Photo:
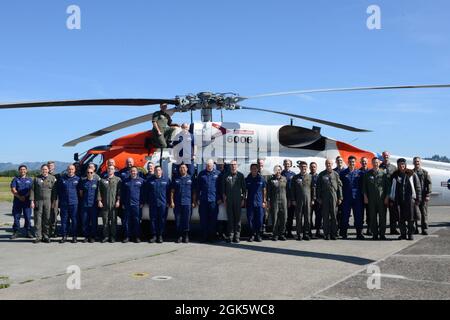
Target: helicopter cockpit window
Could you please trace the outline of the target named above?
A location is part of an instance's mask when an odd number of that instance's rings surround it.
[[[300,127],[292,126],[284,126],[279,131],[279,140],[281,145],[285,147],[299,149],[306,149],[320,151],[324,151],[326,146],[326,138],[322,137],[320,133],[309,129]]]
[[[97,169],[97,173],[99,173],[101,165],[102,165],[103,161],[103,155],[99,154],[91,154],[93,155],[89,155],[83,162],[82,171],[84,173],[86,171],[87,167],[90,163],[94,163],[95,164]]]

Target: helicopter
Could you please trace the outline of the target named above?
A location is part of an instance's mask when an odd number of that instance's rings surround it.
[[[291,125],[266,125],[232,122],[222,122],[212,122],[213,110],[247,110],[277,114],[357,133],[371,132],[369,130],[349,125],[287,112],[253,107],[242,104],[249,100],[270,97],[333,92],[450,88],[450,84],[435,84],[433,85],[413,85],[358,87],[303,90],[273,93],[247,97],[234,93],[221,93],[203,92],[176,97],[172,99],[102,99],[26,102],[0,104],[0,109],[55,107],[122,106],[138,107],[164,104],[174,106],[166,111],[171,116],[180,113],[191,112],[191,121],[189,129],[197,148],[195,163],[197,173],[203,169],[207,160],[211,159],[218,164],[225,164],[232,160],[238,160],[239,170],[245,175],[250,172],[250,165],[260,159],[266,160],[263,175],[270,175],[273,167],[282,163],[284,159],[291,159],[293,163],[293,172],[299,172],[297,163],[301,161],[317,163],[319,172],[325,169],[325,160],[339,156],[346,160],[351,155],[359,158],[366,157],[370,160],[375,157],[382,158],[379,153],[363,150],[352,145],[322,135],[320,127],[307,128],[293,125],[291,120]],[[191,152],[191,145],[182,144],[175,147],[161,148],[154,144],[153,131],[149,130],[124,136],[113,141],[108,145],[95,147],[82,154],[74,153],[74,160],[80,164],[81,171],[85,171],[89,163],[96,164],[99,172],[105,172],[107,160],[114,159],[119,170],[126,166],[126,159],[133,158],[137,167],[145,168],[149,162],[159,164],[170,177],[174,174],[176,166],[182,163],[183,159],[180,155],[180,147],[184,154]],[[430,204],[437,206],[450,205],[450,164],[423,160],[422,167],[430,172],[433,182],[433,191]],[[154,113],[149,113],[93,132],[65,143],[63,147],[74,147],[79,144],[119,130],[139,124],[152,121]],[[172,134],[171,140],[175,142],[183,129],[176,127]],[[226,220],[225,209],[222,204],[219,208],[219,220]],[[201,122],[193,122],[193,114],[196,110],[201,112]],[[149,220],[148,208],[143,208],[143,220]],[[194,221],[199,219],[198,210],[194,209],[192,217]],[[168,220],[174,220],[173,209],[169,209]],[[394,163],[400,156],[391,156]],[[411,162],[412,158],[402,157]]]

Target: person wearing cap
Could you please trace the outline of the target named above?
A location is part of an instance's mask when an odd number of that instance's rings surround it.
[[[33,238],[31,227],[31,212],[32,214],[30,199],[30,194],[33,182],[32,178],[27,176],[27,168],[25,165],[21,165],[18,169],[19,175],[12,180],[10,186],[11,192],[14,197],[12,210],[12,214],[14,218],[13,231],[13,235],[11,236],[11,240],[15,239],[19,236],[20,226],[20,219],[23,213],[25,221],[25,227],[27,238]]]
[[[165,102],[160,105],[160,111],[154,112],[152,119],[153,127],[152,131],[153,135],[153,141],[156,147],[161,148],[167,148],[170,139],[175,127],[172,123],[172,119],[170,115],[166,112],[168,106]]]
[[[398,235],[399,233],[397,227],[399,220],[398,206],[393,202],[395,201],[390,201],[389,206],[389,212],[390,234],[393,235]],[[397,167],[390,162],[390,154],[387,150],[382,153],[383,161],[380,166],[381,169],[385,170],[390,183],[392,186],[392,178],[393,174],[397,171]]]
[[[315,192],[312,176],[307,173],[307,163],[302,161],[300,164],[300,173],[292,178],[291,186],[290,190],[291,194],[290,196],[296,209],[296,223],[297,239],[298,241],[305,240],[310,241],[310,221],[311,213],[310,215],[311,208],[314,203],[314,197],[315,199],[314,190]]]
[[[380,169],[380,161],[376,156],[372,160],[373,169],[368,171],[363,178],[363,188],[364,202],[367,206],[370,217],[369,220],[373,240],[386,240],[385,234],[386,230],[386,210],[389,204],[389,199],[390,183],[386,173],[384,170]]]
[[[392,184],[390,197],[397,204],[399,215],[399,223],[401,235],[400,235],[399,240],[413,240],[414,226],[414,206],[420,204],[422,195],[422,192],[419,178],[413,170],[407,169],[406,159],[401,158],[397,160],[398,169],[392,176]]]
[[[415,157],[413,161],[414,161],[414,171],[419,178],[422,191],[421,200],[419,204],[415,206],[415,224],[416,222],[415,230],[415,234],[418,234],[418,221],[422,221],[421,222],[422,235],[428,235],[428,204],[431,198],[432,188],[432,182],[430,174],[426,170],[421,167],[421,157]]]
[[[342,185],[339,175],[332,167],[334,162],[330,159],[327,159],[325,163],[327,168],[319,174],[316,189],[316,201],[319,201],[321,208],[323,220],[324,240],[337,240],[337,217],[338,206],[341,205],[343,200]]]

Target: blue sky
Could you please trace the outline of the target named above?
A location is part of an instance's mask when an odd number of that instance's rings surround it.
[[[167,98],[198,91],[235,92],[246,95],[301,89],[378,85],[434,83],[450,83],[450,22],[448,18],[450,3],[446,0],[421,1],[417,0],[275,1],[180,1],[88,1],[82,0],[62,1],[18,1],[0,3],[0,102],[53,99],[146,97]],[[450,155],[449,133],[450,109],[450,89],[440,90],[334,93],[261,99],[248,102],[247,106],[270,107],[374,130],[373,133],[355,134],[323,126],[323,134],[377,153],[386,149],[397,155],[413,156]],[[74,152],[82,152],[93,146],[107,144],[117,137],[148,129],[149,123],[132,127],[80,145],[75,148],[62,148],[65,142],[95,130],[152,111],[152,107],[90,107],[85,108],[18,110],[1,110],[0,162],[41,161],[51,159],[70,161]],[[79,5],[82,15],[81,30],[67,30],[66,25],[66,8],[72,4]],[[366,8],[372,4],[380,5],[382,15],[382,30],[368,30]],[[226,121],[255,122],[255,114],[248,111],[225,112]],[[264,114],[256,117],[263,124],[286,124],[289,118]],[[174,119],[178,122],[189,119],[188,115],[179,115]],[[297,125],[313,126],[310,122],[294,121]]]

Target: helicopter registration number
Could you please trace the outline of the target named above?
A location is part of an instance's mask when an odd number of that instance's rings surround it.
[[[231,144],[233,143],[236,144],[249,144],[253,143],[253,137],[245,136],[228,136],[227,138],[227,142]]]

